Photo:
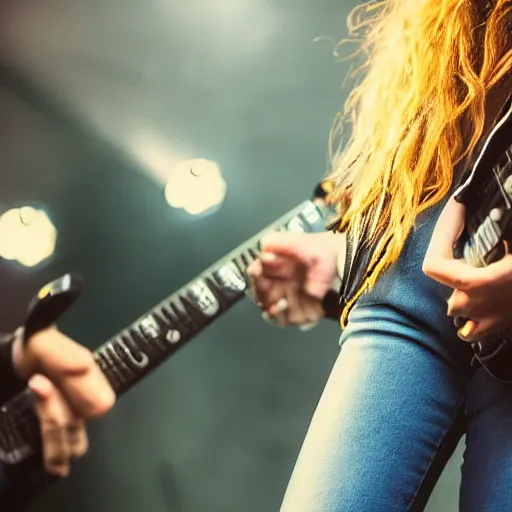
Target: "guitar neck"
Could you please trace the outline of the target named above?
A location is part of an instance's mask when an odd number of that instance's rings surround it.
[[[123,394],[142,378],[163,362],[177,350],[224,313],[244,296],[247,288],[246,270],[259,254],[259,242],[264,233],[274,230],[309,232],[324,231],[327,211],[322,210],[310,201],[305,201],[223,258],[97,349],[94,353],[95,358],[117,395]]]

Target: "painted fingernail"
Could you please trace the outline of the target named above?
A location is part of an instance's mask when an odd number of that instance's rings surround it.
[[[475,330],[476,324],[475,322],[471,320],[467,320],[465,324],[458,330],[458,336],[462,338],[468,338],[473,332]]]

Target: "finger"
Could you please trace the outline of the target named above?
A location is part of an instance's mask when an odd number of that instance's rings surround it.
[[[35,358],[39,367],[33,370],[38,371],[42,371],[46,374],[55,375],[81,375],[88,372],[92,363],[92,356],[89,350],[63,334],[53,327],[35,333],[30,339],[28,346],[28,350],[36,356]]]
[[[260,259],[261,258],[257,258],[248,266],[247,271],[248,276],[252,278],[258,278],[262,273],[262,263]]]
[[[485,273],[485,279],[490,283],[494,283],[499,286],[501,286],[505,283],[512,283],[512,254],[506,254],[504,257],[497,261],[492,263],[486,267],[481,270]]]
[[[269,307],[280,299],[283,295],[278,290],[283,286],[262,275],[252,280],[251,285],[252,293],[255,298],[255,302],[264,310],[268,310]]]
[[[27,349],[37,362],[38,372],[47,376],[65,397],[68,404],[77,416],[86,418],[102,416],[115,404],[115,395],[105,376],[96,363],[91,352],[52,327],[32,336]]]
[[[62,396],[49,380],[45,377],[41,375],[37,375],[30,379],[28,384],[34,395],[34,409],[40,423],[42,446],[44,465],[47,472],[56,476],[65,477],[69,472],[69,466],[70,454],[67,436],[67,427],[74,419]]]
[[[67,427],[67,436],[69,447],[70,456],[74,458],[78,458],[84,456],[88,449],[88,440],[85,422],[77,420]]]
[[[481,284],[485,277],[481,269],[473,267],[461,260],[455,259],[453,255],[453,249],[464,227],[465,219],[465,208],[452,197],[445,206],[435,226],[423,264],[423,272],[433,279],[452,288],[462,290],[468,290],[472,287]]]
[[[304,264],[308,265],[311,261],[311,251],[307,250],[311,241],[307,234],[302,233],[284,232],[272,232],[263,236],[260,243],[262,250],[262,252],[271,253],[278,255],[291,257]]]
[[[256,282],[262,275],[262,264],[259,258],[250,264],[247,270],[248,282],[248,286],[246,292],[250,299],[260,307],[262,306],[261,300],[258,296],[258,292],[256,288]]]
[[[270,304],[272,305],[268,308],[268,312],[270,316],[276,316],[288,310],[289,306],[289,304],[288,300],[284,297],[280,298],[276,303]]]
[[[288,316],[289,301],[283,296],[274,303],[270,305],[266,312],[270,321],[275,324],[281,326],[289,325]],[[287,290],[283,289],[281,291],[282,295],[285,295]]]
[[[440,215],[432,234],[429,248],[429,252],[432,248],[441,258],[449,259],[453,259],[453,249],[455,244],[459,238],[464,228],[465,222],[465,208],[463,204],[458,202],[451,196]]]
[[[287,313],[288,315],[288,325],[297,325],[302,326],[310,324],[315,324],[324,316],[324,312],[322,306],[317,300],[313,299],[306,295],[296,293],[298,294],[291,294],[287,295],[289,306]]]
[[[281,279],[285,280],[292,279],[297,274],[298,266],[297,262],[289,257],[268,252],[263,252],[261,255],[262,272],[266,277],[274,279]]]
[[[469,297],[466,292],[459,290],[454,290],[447,302],[448,305],[447,310],[447,315],[451,317],[472,317],[471,312],[470,301]]]
[[[288,293],[286,294],[286,298],[289,306],[287,312],[287,325],[302,325],[310,322],[304,307],[304,301],[299,293]]]
[[[283,316],[282,314],[271,316],[268,312],[264,311],[261,316],[264,321],[271,324],[276,326],[283,327],[286,325],[286,320]]]
[[[291,233],[278,232],[280,233],[271,233],[264,236],[261,242],[263,251],[280,256],[292,258],[303,265],[302,269],[295,265],[290,267],[295,271],[300,270],[305,274],[300,278],[304,280],[304,290],[313,297],[317,299],[322,299],[331,286],[336,273],[336,268],[323,264],[319,258],[317,251],[312,249],[318,241],[318,234]],[[322,239],[322,243],[327,243],[336,251],[342,251],[345,238],[341,236],[330,233],[325,233],[326,237]]]
[[[250,283],[250,293],[256,303],[262,306],[269,289],[272,287],[272,281],[263,275],[263,268],[261,260],[258,258],[248,267],[247,272]]]
[[[80,376],[74,376],[59,380],[56,384],[64,396],[70,408],[77,417],[84,418],[97,418],[106,414],[113,406],[115,402],[115,395],[108,381],[95,362],[87,374]]]
[[[476,342],[481,341],[485,342],[485,339],[497,334],[504,329],[502,322],[499,318],[486,318],[478,322],[469,319],[464,326],[460,329],[457,334],[460,339],[467,342]]]
[[[263,275],[260,276],[260,277],[254,280],[254,284],[255,292],[261,304],[262,309],[268,312],[271,307],[279,302],[281,298],[285,298],[286,288],[291,285],[285,281],[276,280]]]

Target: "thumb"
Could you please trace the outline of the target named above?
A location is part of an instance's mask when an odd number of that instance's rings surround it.
[[[260,243],[262,251],[272,253],[276,255],[287,256],[293,258],[306,265],[310,264],[312,259],[311,242],[311,234],[302,233],[280,232],[272,232],[263,236]]]
[[[28,382],[28,386],[31,391],[36,395],[37,399],[42,400],[49,398],[53,391],[54,387],[50,380],[39,374],[35,374]]]

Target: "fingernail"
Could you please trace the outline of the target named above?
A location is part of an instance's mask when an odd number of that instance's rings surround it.
[[[270,323],[273,323],[273,321],[269,314],[267,312],[263,312],[261,315],[263,320]]]
[[[268,263],[271,262],[275,261],[276,257],[277,256],[273,253],[265,252],[261,254],[261,260]]]
[[[474,330],[476,326],[475,322],[471,320],[468,320],[458,331],[458,336],[463,338],[467,338],[471,335]]]
[[[280,313],[288,309],[288,303],[287,299],[283,298],[282,298],[275,304],[275,308],[276,314]]]
[[[309,322],[311,323],[302,324],[298,326],[298,329],[303,332],[309,331],[315,327],[316,327],[317,323],[318,322]]]
[[[50,382],[44,377],[40,375],[35,375],[29,380],[28,385],[31,390],[38,395],[44,397],[48,396],[52,388]]]

